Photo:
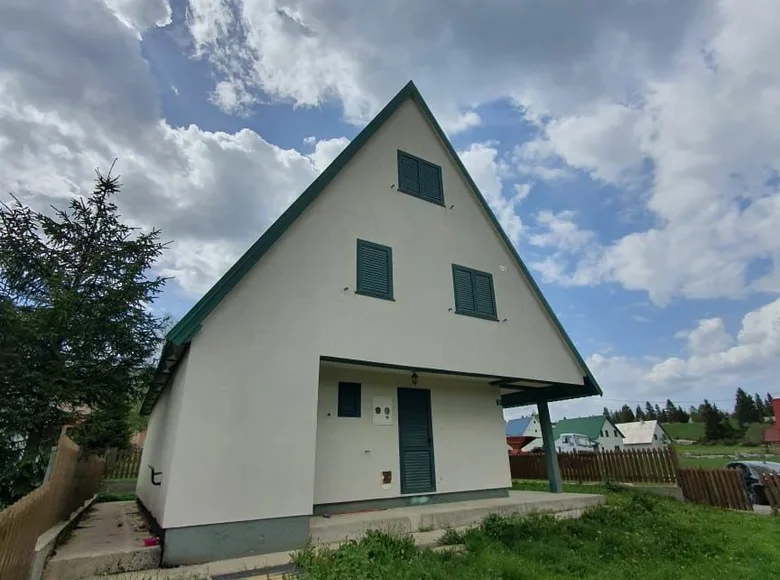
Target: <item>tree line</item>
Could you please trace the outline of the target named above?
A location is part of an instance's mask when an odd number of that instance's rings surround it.
[[[638,405],[633,409],[625,404],[619,409],[611,410],[604,406],[603,415],[615,423],[624,423],[645,420],[657,420],[663,423],[684,423],[688,422],[703,423],[705,427],[705,440],[716,441],[736,438],[751,424],[764,422],[773,416],[772,396],[767,393],[764,398],[756,392],[752,397],[741,388],[737,388],[735,395],[734,412],[726,412],[706,399],[697,406],[691,406],[686,410],[668,399],[663,407],[646,402],[644,406]]]

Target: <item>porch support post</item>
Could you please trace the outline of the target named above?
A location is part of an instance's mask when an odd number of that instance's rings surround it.
[[[548,477],[550,493],[562,493],[562,483],[559,465],[556,450],[549,410],[547,401],[538,401],[537,404],[538,413],[542,434],[546,473]]]

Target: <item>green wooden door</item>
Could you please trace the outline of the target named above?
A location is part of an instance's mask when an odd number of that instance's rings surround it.
[[[398,411],[401,487],[401,493],[405,494],[435,492],[434,454],[431,419],[430,391],[422,389],[398,388]]]

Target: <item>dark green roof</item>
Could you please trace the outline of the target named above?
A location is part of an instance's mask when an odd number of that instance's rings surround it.
[[[504,231],[416,87],[411,80],[350,143],[338,156],[291,205],[166,335],[166,341],[155,376],[143,403],[141,413],[148,414],[173,373],[184,352],[205,318],[233,288],[253,267],[365,144],[399,107],[409,97],[417,104],[451,156],[456,165],[473,191],[518,265],[527,278],[534,292],[581,366],[585,376],[585,387],[571,391],[567,390],[557,399],[603,394],[585,363],[558,320],[533,278]]]
[[[553,427],[554,440],[562,434],[567,433],[579,434],[584,435],[594,440],[598,438],[605,420],[608,420],[602,415],[594,416],[559,420]],[[609,428],[618,428],[613,426]]]

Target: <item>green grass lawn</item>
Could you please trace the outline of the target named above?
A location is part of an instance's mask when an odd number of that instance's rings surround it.
[[[682,439],[697,441],[704,440],[705,431],[703,423],[665,423],[661,425],[667,433],[673,440]]]
[[[698,444],[690,445],[684,445],[676,444],[675,449],[678,454],[705,455],[756,455],[775,454],[775,451],[770,447],[768,453],[764,446],[726,445],[702,445]]]
[[[563,482],[563,491],[567,493],[580,493],[605,494],[610,494],[614,492],[601,483],[575,483]],[[512,485],[513,490],[539,491],[548,492],[550,487],[546,480],[513,480]]]
[[[679,460],[680,466],[684,468],[693,468],[698,467],[708,469],[720,469],[725,468],[726,464],[734,459],[726,457],[680,457]]]
[[[752,447],[736,445],[732,446],[716,445],[682,445],[676,444],[675,447],[681,467],[721,468],[727,463],[738,459],[755,460],[780,461],[780,455],[776,454],[776,450],[769,448],[769,454],[763,446]]]
[[[448,532],[444,538],[450,543],[463,543],[466,548],[464,552],[450,553],[417,548],[410,538],[395,538],[375,531],[359,542],[348,542],[336,550],[307,549],[295,555],[295,561],[302,571],[301,578],[313,580],[339,580],[345,578],[387,580],[494,580],[526,580],[623,578],[648,580],[733,578],[763,580],[776,576],[780,565],[780,528],[777,518],[714,509],[647,495],[620,492],[608,494],[607,505],[588,511],[580,519],[560,521],[548,516],[512,517],[490,517],[464,533]],[[592,486],[577,486],[591,492]]]

